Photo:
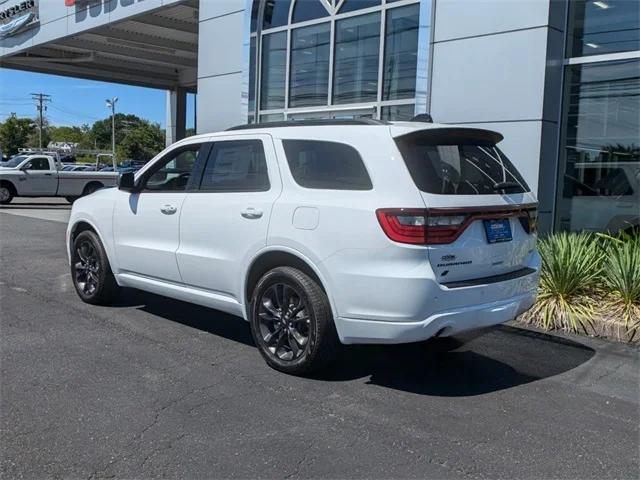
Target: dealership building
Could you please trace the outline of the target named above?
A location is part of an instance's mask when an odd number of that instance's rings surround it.
[[[301,119],[369,117],[384,120],[409,120],[416,114],[429,113],[436,122],[493,129],[505,135],[501,146],[539,197],[542,230],[620,229],[640,222],[640,0],[94,0],[0,0],[0,63],[1,67],[157,88],[167,90],[167,137],[171,142],[185,135],[187,93],[197,93],[197,132],[217,131],[241,123]]]

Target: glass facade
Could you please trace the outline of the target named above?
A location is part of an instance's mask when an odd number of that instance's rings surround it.
[[[574,57],[566,59],[561,149],[559,157],[559,173],[555,228],[559,230],[580,231],[605,231],[634,230],[640,226],[640,60],[638,38],[640,27],[639,2],[625,0],[587,1],[571,2],[568,42],[567,49]]]
[[[251,13],[248,120],[253,121],[276,117],[285,119],[366,117],[404,120],[412,118],[416,109],[416,79],[418,71],[420,0],[288,0],[254,0]],[[423,47],[428,50],[428,40]],[[422,67],[426,73],[428,65]]]

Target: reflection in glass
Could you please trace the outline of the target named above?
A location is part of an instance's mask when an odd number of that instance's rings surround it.
[[[412,119],[415,115],[415,107],[412,103],[408,105],[398,105],[386,106],[382,107],[381,114],[381,119],[387,121],[408,121]]]
[[[264,10],[263,25],[262,29],[267,29],[287,25],[289,21],[289,13],[291,0],[266,0]]]
[[[571,7],[570,42],[569,48],[571,57],[577,57],[635,50],[640,49],[640,0],[599,0],[593,1],[575,0],[570,3]]]
[[[284,114],[282,113],[276,113],[274,114],[266,114],[260,115],[260,123],[270,122],[283,121],[284,121]]]
[[[292,17],[292,21],[295,23],[321,18],[329,15],[329,13],[323,5],[321,0],[297,0],[294,6]]]
[[[259,11],[260,0],[253,0],[251,12],[250,23],[250,29],[251,33],[252,33],[256,32],[257,26],[257,19]]]
[[[333,100],[335,104],[375,101],[377,97],[380,30],[380,13],[366,15],[350,18],[336,22],[334,79],[333,92]]]
[[[571,66],[567,71],[567,96],[564,107],[564,127],[565,141],[561,168],[562,182],[557,211],[558,218],[557,225],[562,230],[577,230],[614,231],[640,225],[640,60],[626,60],[613,62],[588,64]]]
[[[256,37],[251,37],[250,40],[249,63],[248,96],[248,113],[252,115],[255,111],[256,75],[256,63],[255,59],[256,53]]]
[[[330,23],[325,23],[317,25],[292,30],[289,107],[321,105],[327,105],[329,68]]]
[[[346,0],[341,7],[339,13],[344,13],[354,11],[360,9],[368,8],[372,7],[379,6],[382,0]]]
[[[418,41],[419,11],[419,3],[405,7],[389,9],[387,13],[385,50],[384,57],[383,100],[410,98],[415,97]]]
[[[260,96],[260,101],[261,109],[284,108],[286,56],[286,44],[287,36],[286,32],[281,32],[262,36],[262,74]]]

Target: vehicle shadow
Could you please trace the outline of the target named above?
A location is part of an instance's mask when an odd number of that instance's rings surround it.
[[[0,206],[0,209],[7,210],[28,210],[32,209],[43,210],[71,210],[71,204],[63,204],[41,203],[31,203],[19,204],[15,204],[8,204]]]
[[[573,369],[590,360],[596,354],[593,349],[577,342],[559,337],[508,326],[502,325],[449,338],[433,339],[425,342],[400,345],[354,345],[341,348],[334,363],[327,369],[311,377],[317,381],[342,382],[366,378],[368,384],[424,395],[451,397],[475,396],[510,388],[558,375]],[[247,345],[255,346],[247,323],[236,317],[214,310],[140,291],[126,289],[116,306],[125,307],[134,306],[150,314]]]

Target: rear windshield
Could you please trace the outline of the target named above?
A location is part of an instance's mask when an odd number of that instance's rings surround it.
[[[437,194],[474,195],[505,193],[520,193],[530,191],[529,187],[514,166],[495,144],[502,138],[496,133],[482,130],[456,129],[441,129],[443,130],[422,131],[398,137],[396,142],[408,169],[417,187],[423,192]]]

